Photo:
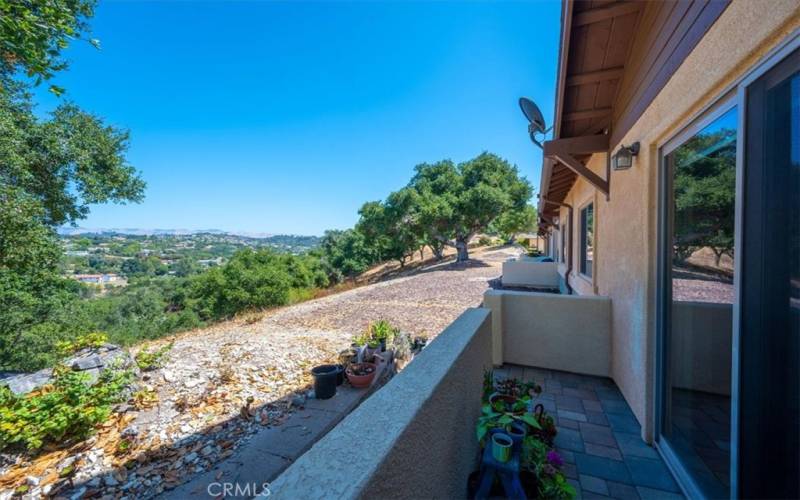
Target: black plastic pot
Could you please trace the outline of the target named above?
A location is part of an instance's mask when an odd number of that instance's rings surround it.
[[[332,397],[336,394],[337,380],[339,376],[340,372],[337,365],[321,365],[313,368],[311,372],[314,378],[314,385],[315,397],[318,399],[328,399]]]
[[[334,366],[336,366],[338,371],[337,370],[336,385],[338,386],[342,385],[344,382],[345,377],[344,373],[345,369],[344,365],[340,364],[336,365]]]

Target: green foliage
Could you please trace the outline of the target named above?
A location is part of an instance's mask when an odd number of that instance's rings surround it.
[[[431,238],[457,248],[459,262],[468,259],[467,245],[474,235],[487,229],[496,218],[507,211],[523,209],[532,194],[530,183],[519,175],[517,168],[492,153],[483,153],[472,160],[456,165],[447,160],[432,164],[420,164],[415,169],[416,173],[407,187],[416,192],[418,222]]]
[[[286,304],[288,300],[293,278],[280,256],[268,250],[251,251],[243,250],[235,255],[225,266],[214,268],[196,277],[190,285],[190,306],[197,311],[202,319],[215,319],[231,317],[238,312],[255,308],[261,308]]]
[[[60,105],[49,119],[41,120],[34,115],[30,96],[13,84],[0,91],[0,303],[4,312],[0,316],[0,369],[30,370],[53,364],[57,358],[56,343],[90,331],[73,319],[82,290],[80,285],[59,275],[60,250],[53,227],[86,217],[91,203],[139,201],[144,185],[135,172],[123,159],[127,144],[127,133],[105,125],[98,119],[69,104]],[[0,2],[0,10],[12,8],[13,12],[38,2],[14,2],[13,8]],[[15,20],[1,19],[4,31]]]
[[[533,232],[536,230],[537,218],[537,212],[535,207],[527,203],[522,209],[512,209],[503,213],[494,220],[488,229],[492,232],[498,234],[508,243],[513,243],[518,233]]]
[[[382,319],[370,324],[367,331],[368,337],[379,342],[390,342],[399,331],[399,329],[391,325],[387,320]]]
[[[734,245],[735,165],[735,146],[719,147],[720,144],[732,145],[737,133],[732,129],[723,129],[710,134],[697,134],[675,151],[674,184],[675,210],[674,223],[676,258],[683,261],[699,248],[708,247],[714,251],[718,267],[720,258],[726,254],[732,257]]]
[[[321,243],[321,248],[331,274],[330,278],[332,282],[337,282],[345,278],[352,278],[367,270],[369,266],[377,262],[379,257],[378,252],[370,245],[362,232],[355,229],[349,229],[344,231],[334,230],[326,231]]]
[[[143,348],[135,355],[135,360],[140,370],[145,371],[150,371],[161,367],[166,360],[166,356],[172,348],[174,344],[173,342],[154,350],[150,350]]]
[[[49,79],[57,72],[66,68],[68,64],[61,57],[61,51],[67,48],[70,41],[84,38],[88,31],[87,19],[93,16],[96,1],[92,0],[63,0],[56,2],[45,0],[1,0],[0,5],[0,77],[6,81],[16,73],[21,71],[27,77],[32,78],[36,84]],[[63,89],[52,85],[50,90],[57,94],[63,93]],[[95,39],[88,39],[89,43],[99,48],[99,42]]]
[[[124,400],[126,391],[133,379],[132,373],[126,370],[108,369],[102,372],[96,383],[90,385],[87,374],[73,371],[68,367],[60,366],[54,370],[54,380],[51,384],[29,394],[18,396],[5,387],[0,387],[0,450],[12,447],[24,447],[30,450],[36,450],[49,443],[62,445],[71,441],[84,438],[92,432],[96,425],[106,420],[111,412],[112,405]]]
[[[65,355],[69,355],[86,348],[91,348],[96,349],[101,347],[107,343],[108,339],[106,334],[99,332],[95,332],[84,335],[80,335],[73,340],[58,342],[56,346],[60,354]]]

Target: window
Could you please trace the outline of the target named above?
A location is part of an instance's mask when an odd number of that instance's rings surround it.
[[[588,277],[592,277],[593,267],[593,255],[594,223],[593,202],[580,210],[580,246],[581,251],[580,258],[580,273]]]

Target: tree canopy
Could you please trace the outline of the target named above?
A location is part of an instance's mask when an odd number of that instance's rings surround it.
[[[723,254],[733,257],[734,239],[735,173],[735,147],[725,146],[732,144],[736,136],[736,130],[724,129],[714,133],[696,135],[675,151],[674,191],[675,203],[674,229],[676,254],[679,260],[685,260],[698,249],[708,247],[715,253],[717,267]]]
[[[499,234],[507,243],[514,243],[516,237],[519,233],[532,232],[536,231],[537,221],[537,209],[532,205],[529,204],[518,210],[513,209],[505,212],[496,218],[489,228],[491,232]]]
[[[432,238],[457,249],[459,262],[469,258],[467,246],[471,238],[480,232],[486,230],[493,221],[505,212],[522,209],[533,194],[530,183],[519,175],[517,168],[496,155],[485,152],[471,160],[457,165],[448,160],[435,163],[418,165],[408,187],[417,193],[419,222]]]
[[[96,0],[0,0],[0,79],[3,86],[7,86],[14,75],[21,72],[36,85],[53,77],[55,73],[66,69],[68,62],[61,57],[62,50],[68,47],[71,40],[85,39],[89,31],[88,19],[94,15]],[[49,89],[57,94],[62,94],[63,88],[52,85]],[[90,38],[86,41],[99,48],[99,40]]]

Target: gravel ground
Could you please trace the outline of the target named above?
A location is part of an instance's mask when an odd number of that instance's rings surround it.
[[[174,342],[163,368],[144,374],[138,403],[124,406],[93,438],[66,449],[48,451],[30,461],[23,457],[6,457],[6,465],[0,468],[0,499],[9,497],[15,489],[25,484],[33,498],[56,494],[71,497],[148,498],[180,484],[231,456],[253,433],[266,426],[278,426],[291,414],[294,396],[306,393],[311,381],[309,371],[313,365],[336,360],[339,352],[349,346],[352,336],[364,330],[371,321],[385,319],[412,335],[434,337],[467,308],[479,305],[490,281],[500,276],[502,262],[519,254],[517,247],[473,251],[473,260],[466,264],[447,263],[423,268],[411,275],[369,285],[251,317],[185,333],[151,344],[148,349]]]

